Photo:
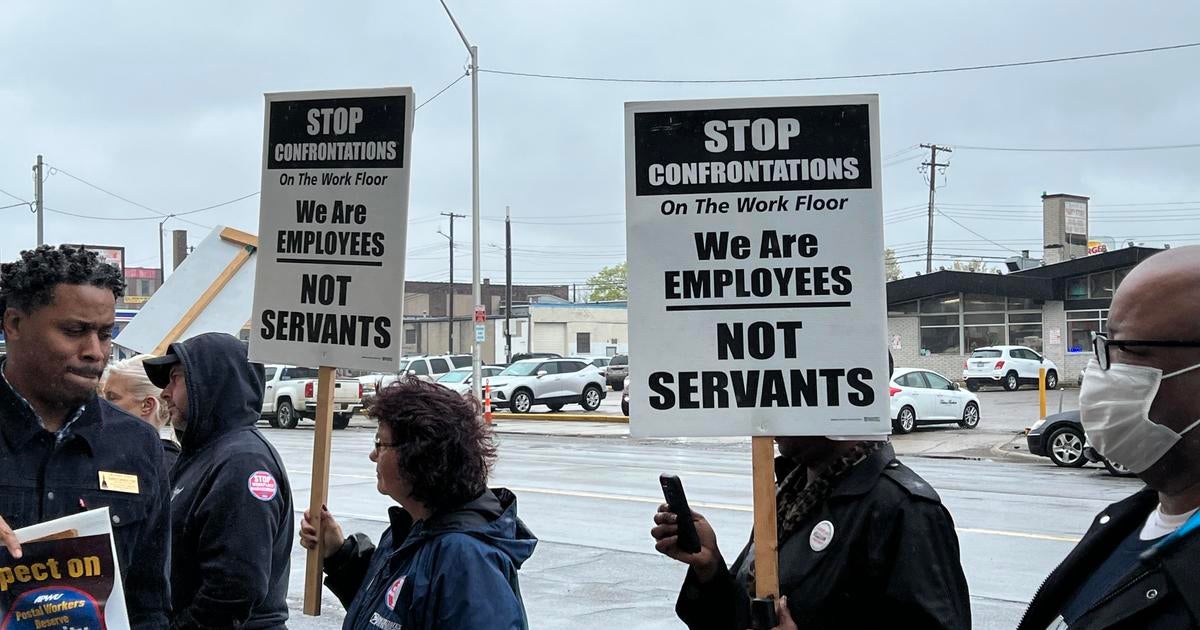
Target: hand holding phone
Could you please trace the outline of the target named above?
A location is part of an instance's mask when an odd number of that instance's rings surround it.
[[[701,550],[700,542],[693,518],[681,481],[677,476],[663,473],[660,477],[660,482],[666,502],[670,509],[677,517],[676,524],[678,528],[678,546],[681,550],[695,554]]]

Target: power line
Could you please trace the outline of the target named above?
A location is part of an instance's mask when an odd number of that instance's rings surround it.
[[[953,218],[943,213],[939,210],[935,208],[935,212],[943,216],[960,227],[980,238],[1001,248],[1014,253],[1018,253],[1017,251],[993,241],[969,228]]]
[[[6,191],[0,188],[0,192],[7,196],[20,201],[25,204],[32,204],[33,202],[24,199],[20,197]]]
[[[508,71],[482,68],[478,71],[502,75],[548,79],[598,82],[672,84],[721,84],[774,83],[879,78],[962,72],[1040,65],[1161,52],[1200,47],[1200,42],[1080,55],[1001,63],[902,71],[781,78],[717,79],[653,79],[605,77]]]
[[[1018,147],[1005,147],[962,145],[954,144],[954,148],[961,150],[988,151],[1014,152],[1125,152],[1186,149],[1200,148],[1200,143],[1191,143],[1187,144],[1114,147],[1064,148]]]
[[[20,202],[20,203],[8,205],[9,206],[0,206],[0,210],[18,207],[21,206],[25,206],[27,207],[31,204],[28,202]]]
[[[162,211],[132,200],[83,179],[59,167],[50,166],[50,174],[61,173],[72,179],[96,190],[130,204],[149,211],[156,214],[160,217],[175,218],[183,222],[202,228],[211,230],[212,226],[201,224],[188,219],[180,218],[178,214],[173,214]],[[80,215],[70,215],[85,218],[101,219],[101,217],[91,217]],[[60,214],[68,214],[64,212],[59,211]],[[190,214],[190,211],[184,214]]]
[[[414,112],[420,109],[431,102],[445,92],[451,88],[464,78],[469,76],[469,72],[465,72],[440,90],[431,97],[419,104],[414,108]]]

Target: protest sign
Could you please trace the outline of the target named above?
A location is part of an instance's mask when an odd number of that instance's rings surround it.
[[[0,630],[36,630],[69,628],[73,630],[128,630],[129,626],[120,572],[107,507],[16,530],[22,549],[22,558],[16,559],[0,546]]]
[[[626,167],[631,369],[633,388],[631,433],[640,436],[767,436],[778,435],[885,436],[889,431],[886,311],[877,96],[837,97],[733,99],[626,103]]]
[[[392,372],[402,350],[402,311],[413,101],[411,88],[378,89],[266,94],[265,128],[258,256],[251,323],[250,356],[259,361],[312,367],[325,366]]]

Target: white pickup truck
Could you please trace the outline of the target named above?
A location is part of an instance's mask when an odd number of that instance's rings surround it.
[[[266,386],[262,413],[272,427],[290,429],[295,428],[302,417],[311,420],[315,418],[317,403],[316,391],[318,376],[318,369],[277,365],[269,365],[265,367],[266,377]],[[343,429],[347,427],[354,413],[362,407],[362,386],[356,379],[335,379],[333,429]]]

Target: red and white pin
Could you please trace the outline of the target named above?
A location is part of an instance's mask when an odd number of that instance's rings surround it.
[[[274,499],[278,492],[278,486],[277,482],[271,473],[267,471],[261,470],[251,474],[248,480],[248,488],[251,494],[257,499],[265,502]]]
[[[386,594],[386,605],[389,610],[394,610],[401,591],[405,582],[406,576],[402,576],[393,582]]]
[[[833,539],[835,528],[831,521],[827,520],[822,520],[814,526],[810,534],[810,548],[817,553],[827,548]]]

